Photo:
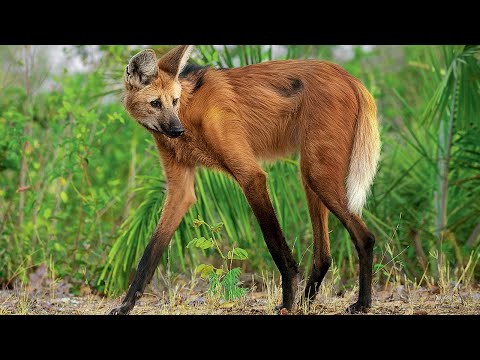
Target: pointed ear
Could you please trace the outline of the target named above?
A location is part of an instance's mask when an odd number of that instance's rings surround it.
[[[160,70],[162,70],[175,77],[179,75],[185,66],[190,56],[193,46],[191,45],[180,45],[171,50],[166,54],[160,58],[158,62],[158,66]]]
[[[150,49],[146,49],[133,56],[130,61],[125,70],[124,78],[125,82],[133,86],[138,88],[142,88],[146,86],[156,79],[158,73],[158,69],[156,61],[156,55],[154,51]]]

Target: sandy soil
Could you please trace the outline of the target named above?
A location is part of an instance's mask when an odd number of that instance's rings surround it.
[[[179,290],[178,287],[164,295],[156,295],[148,293],[138,302],[131,314],[217,314],[234,314],[265,315],[276,314],[274,307],[280,299],[280,290],[276,287],[261,291],[251,290],[245,298],[236,302],[221,302],[210,299],[201,292],[185,288]],[[394,314],[417,315],[440,314],[480,314],[480,289],[452,289],[442,292],[437,288],[427,289],[423,288],[409,289],[404,286],[394,286],[375,291],[373,305],[369,314]],[[18,289],[0,291],[0,314],[105,314],[120,303],[121,298],[109,299],[91,294],[77,297],[66,294],[53,296],[47,291],[31,291]],[[296,314],[316,314],[320,315],[343,314],[347,306],[354,302],[356,295],[355,291],[348,291],[342,295],[336,296],[321,294],[316,299],[312,308],[308,312],[303,309],[297,309]]]

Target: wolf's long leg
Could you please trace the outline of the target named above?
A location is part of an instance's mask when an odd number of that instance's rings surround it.
[[[164,164],[166,173],[168,190],[165,202],[159,222],[156,229],[149,242],[140,261],[134,278],[123,301],[121,306],[112,310],[109,314],[128,314],[133,308],[137,299],[142,295],[146,286],[150,281],[160,261],[162,255],[188,209],[196,201],[194,190],[194,169],[165,159]]]

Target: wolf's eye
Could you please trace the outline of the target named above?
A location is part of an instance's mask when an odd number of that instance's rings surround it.
[[[151,106],[157,108],[161,108],[161,102],[158,100],[154,100],[150,102]]]
[[[176,106],[178,102],[178,98],[174,99],[172,102],[173,106]]]

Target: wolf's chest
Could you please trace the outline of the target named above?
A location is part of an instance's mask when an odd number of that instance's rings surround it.
[[[219,169],[224,169],[224,165],[221,159],[215,153],[215,151],[204,142],[185,134],[186,135],[176,139],[163,139],[159,144],[161,147],[179,162],[193,167],[200,166],[211,167]]]

